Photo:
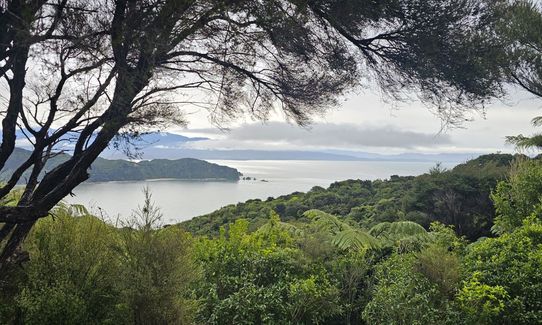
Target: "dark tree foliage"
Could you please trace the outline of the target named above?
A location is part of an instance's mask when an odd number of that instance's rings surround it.
[[[509,77],[511,81],[525,90],[538,98],[542,98],[542,8],[539,2],[530,0],[514,0],[504,11],[502,24],[498,24],[499,36],[509,44],[507,47],[507,55],[510,57],[508,71]],[[542,148],[542,134],[537,133],[530,136],[520,135],[507,137],[508,142],[515,145],[520,149],[526,149],[533,148],[538,149]],[[539,128],[542,124],[542,117],[538,116],[532,120],[532,125]]]
[[[465,110],[481,106],[490,98],[501,93],[501,71],[492,63],[500,58],[501,43],[487,36],[493,32],[495,1],[471,0],[264,0],[7,0],[0,3],[0,74],[8,91],[2,103],[2,141],[0,145],[0,171],[15,149],[17,127],[34,146],[33,154],[19,166],[0,189],[0,198],[8,194],[26,171],[30,171],[22,197],[17,206],[0,208],[0,240],[3,244],[0,266],[5,265],[38,218],[46,216],[51,208],[88,177],[87,168],[118,134],[134,134],[150,126],[154,128],[185,123],[181,109],[197,105],[208,108],[217,123],[248,113],[257,118],[265,119],[271,111],[280,110],[287,117],[301,124],[308,123],[310,116],[333,106],[340,95],[369,80],[376,80],[384,93],[398,99],[415,92],[426,102],[432,104],[447,121],[458,122]],[[62,151],[69,151],[72,157],[43,176],[39,177],[47,159]]]
[[[506,10],[502,20],[504,20],[499,29],[501,37],[505,38],[511,44],[508,48],[508,54],[513,58],[510,62],[510,74],[513,81],[520,86],[529,92],[539,97],[542,97],[542,9],[538,2],[530,0],[514,0]]]

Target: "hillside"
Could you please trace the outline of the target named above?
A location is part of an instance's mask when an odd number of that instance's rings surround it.
[[[305,222],[303,215],[307,210],[317,209],[342,217],[365,227],[370,227],[375,224],[388,221],[407,220],[416,222],[427,228],[433,220],[454,226],[458,233],[472,239],[489,235],[494,215],[494,208],[489,196],[498,181],[503,179],[511,163],[517,156],[505,154],[494,154],[481,156],[449,170],[434,168],[427,173],[416,177],[405,177],[393,176],[386,180],[349,180],[332,183],[327,189],[315,187],[306,193],[298,192],[263,201],[258,199],[228,206],[206,215],[194,218],[181,224],[186,229],[195,234],[204,235],[216,235],[221,226],[240,218],[249,219],[251,229],[255,229],[265,223],[273,212],[278,214],[283,221]]]
[[[115,181],[133,181],[149,179],[172,179],[195,180],[217,180],[238,181],[240,174],[236,169],[207,162],[202,160],[187,158],[175,160],[158,159],[149,161],[133,162],[125,160],[111,160],[98,158],[92,165],[89,171],[90,177],[88,181],[92,182]],[[18,167],[23,161],[29,157],[30,152],[24,149],[17,148],[6,164],[5,171],[0,177],[3,180],[10,176],[14,169]],[[61,154],[51,159],[46,165],[45,171],[51,170],[60,163],[70,158],[65,154]]]
[[[176,160],[158,159],[147,161],[143,161],[136,163],[123,160],[110,160],[99,158],[93,164],[90,171],[90,181],[112,181],[156,179],[175,179],[198,180],[221,180],[238,181],[240,174],[236,169],[196,159],[186,158]]]

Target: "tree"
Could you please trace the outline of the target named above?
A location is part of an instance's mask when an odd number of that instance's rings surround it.
[[[511,45],[508,49],[511,60],[510,74],[513,81],[518,85],[529,92],[539,97],[542,97],[542,38],[540,34],[540,29],[542,26],[542,8],[537,1],[527,0],[514,0],[506,10],[503,16],[503,23],[500,29],[501,34],[506,38]]]
[[[17,206],[0,206],[0,240],[5,242],[0,259],[0,266],[5,265],[38,218],[46,217],[49,210],[88,177],[87,170],[102,151],[115,139],[127,139],[150,126],[154,128],[186,123],[180,109],[189,105],[208,107],[217,123],[248,113],[256,118],[265,119],[271,111],[280,110],[289,118],[301,124],[307,124],[312,114],[322,112],[335,104],[339,96],[368,79],[374,79],[386,94],[398,100],[414,90],[424,102],[434,104],[439,114],[452,123],[461,120],[464,110],[482,106],[488,99],[501,93],[502,73],[494,61],[501,58],[501,44],[483,35],[493,31],[495,1],[463,0],[390,0],[375,2],[344,0],[273,0],[269,1],[235,0],[42,0],[38,1],[8,0],[0,5],[1,63],[0,73],[9,91],[3,112],[0,171],[13,152],[18,138],[16,129],[33,144],[32,155],[11,174],[7,183],[0,188],[0,198],[7,195],[19,181],[25,183],[23,195]],[[44,170],[46,160],[63,151],[71,152],[71,158],[51,170]],[[200,101],[183,100],[183,96],[204,99]]]
[[[501,24],[500,33],[507,41],[510,45],[508,49],[511,65],[509,68],[510,79],[516,84],[525,90],[539,98],[542,98],[542,37],[540,34],[540,28],[542,28],[542,8],[539,2],[529,0],[516,0],[511,4],[503,17],[503,23]],[[507,137],[507,142],[511,143],[522,149],[534,148],[538,149],[542,148],[542,134],[535,134],[531,136],[521,135]],[[537,117],[532,120],[533,126],[538,127],[542,125],[542,117]]]
[[[536,160],[520,160],[513,164],[507,180],[499,182],[495,190],[491,195],[496,211],[496,216],[492,230],[495,234],[511,233],[514,229],[523,225],[523,221],[531,215],[539,219],[542,211],[542,165],[540,161]]]
[[[425,274],[416,270],[418,264],[424,263],[417,260],[416,256],[411,254],[395,254],[377,266],[375,277],[376,281],[371,301],[366,306],[362,315],[367,324],[459,324],[459,316],[453,303],[449,298],[447,294],[443,294],[440,290],[439,284]],[[439,259],[435,265],[437,269],[444,269],[451,266],[457,268],[457,263],[449,252],[444,251],[439,255],[430,257]]]
[[[54,209],[55,218],[40,219],[23,244],[30,257],[23,267],[10,264],[9,273],[0,283],[0,323],[5,324],[144,324],[152,323],[179,324],[191,323],[196,304],[189,296],[189,287],[197,278],[198,271],[195,267],[192,252],[192,238],[176,226],[160,228],[160,211],[153,206],[150,195],[146,190],[145,202],[127,221],[129,226],[117,228],[91,215],[81,206],[70,206],[61,204]]]
[[[173,226],[161,228],[162,212],[152,204],[150,190],[144,189],[145,201],[135,212],[128,227],[123,228],[120,232],[120,241],[118,247],[120,258],[118,289],[121,293],[122,301],[119,314],[126,324],[148,324],[152,323],[173,324],[187,324],[192,323],[192,316],[195,303],[188,298],[189,285],[196,280],[198,271],[194,266],[192,250],[193,246],[191,238],[188,234],[177,227]]]
[[[513,232],[504,234],[496,238],[487,238],[472,244],[468,248],[464,263],[465,272],[468,276],[463,287],[458,295],[458,299],[464,310],[467,317],[474,323],[535,324],[542,322],[542,275],[540,271],[542,267],[542,224],[534,216],[524,220],[523,225],[517,228]]]
[[[304,256],[303,251],[296,247],[291,226],[286,226],[273,216],[269,225],[260,231],[248,234],[248,221],[241,219],[237,220],[226,229],[222,226],[220,237],[216,239],[202,238],[196,245],[196,257],[202,268],[202,279],[195,286],[195,293],[200,303],[197,318],[198,322],[212,324],[250,324],[257,323],[276,324],[305,324],[324,323],[328,319],[340,314],[339,301],[339,291],[330,277],[318,261],[312,261]]]
[[[111,248],[118,239],[115,228],[81,210],[82,214],[67,206],[60,206],[54,209],[55,219],[43,219],[37,224],[24,244],[32,259],[20,271],[23,276],[14,293],[4,292],[5,288],[2,285],[2,305],[16,308],[17,312],[0,314],[3,323],[41,324],[46,323],[118,323],[123,319],[118,311],[120,301],[117,286],[119,279],[118,274],[121,270],[116,251]],[[17,281],[15,277],[10,277],[8,282]]]
[[[422,236],[424,230],[415,224],[409,223],[381,224],[370,231],[374,234],[379,233],[389,238],[417,239],[423,245],[416,245],[409,250],[401,249],[401,245],[389,258],[382,260],[376,268],[373,281],[375,282],[371,295],[371,299],[364,308],[362,315],[367,324],[460,324],[461,318],[454,300],[459,287],[461,263],[460,257],[465,248],[465,238],[458,237],[450,226],[446,226],[435,222],[431,226],[431,231]]]

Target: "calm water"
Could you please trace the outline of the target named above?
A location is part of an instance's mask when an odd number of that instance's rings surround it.
[[[350,179],[363,179],[370,180],[387,178],[392,175],[418,175],[426,172],[436,164],[428,162],[394,162],[336,161],[234,161],[219,160],[211,162],[236,168],[246,176],[257,177],[257,181],[221,182],[204,182],[169,180],[154,180],[150,181],[93,183],[81,184],[74,192],[76,196],[66,199],[70,203],[84,204],[96,212],[101,212],[112,218],[128,216],[143,200],[143,187],[148,186],[151,191],[154,203],[162,209],[164,223],[169,223],[181,221],[216,210],[226,205],[241,202],[255,198],[265,199],[297,191],[307,191],[316,185],[326,187],[334,181]],[[442,164],[446,167],[452,167],[454,164]]]

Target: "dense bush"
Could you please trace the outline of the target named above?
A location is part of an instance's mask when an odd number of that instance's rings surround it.
[[[472,240],[490,235],[495,213],[490,194],[497,182],[504,179],[511,163],[517,156],[502,154],[494,154],[480,157],[460,165],[451,170],[440,168],[434,168],[426,174],[415,177],[405,177],[393,176],[388,180],[367,181],[363,180],[350,180],[332,183],[327,189],[315,187],[306,193],[295,193],[266,200],[252,200],[234,205],[230,205],[204,216],[197,217],[183,223],[184,228],[197,235],[218,235],[220,226],[242,218],[249,220],[251,224],[249,228],[253,230],[262,225],[272,213],[277,213],[283,221],[305,221],[302,214],[311,209],[317,209],[353,220],[361,226],[368,228],[381,222],[389,222],[401,220],[408,220],[416,222],[427,228],[434,221],[454,226],[456,231]]]
[[[30,260],[25,267],[25,280],[21,285],[20,292],[14,301],[20,308],[21,321],[26,324],[44,324],[109,323],[114,324],[121,320],[117,309],[119,293],[118,285],[120,266],[114,247],[119,240],[114,228],[91,216],[72,217],[67,209],[56,209],[55,218],[42,219],[35,227],[25,245],[30,255]]]
[[[513,165],[510,171],[507,181],[501,181],[494,192],[491,196],[495,203],[496,213],[495,224],[493,228],[494,232],[500,234],[513,231],[516,228],[522,225],[524,219],[534,212],[538,216],[542,215],[540,212],[542,209],[542,162],[539,160],[520,160]]]
[[[447,292],[442,292],[435,280],[416,270],[416,266],[419,261],[414,254],[396,254],[379,265],[375,277],[376,285],[370,301],[363,312],[363,318],[369,324],[457,324],[459,316],[452,299],[450,299]],[[438,279],[438,281],[446,281],[454,279]],[[451,265],[442,264],[442,269]],[[451,266],[457,267],[457,264]]]
[[[87,213],[80,207],[76,209],[63,205],[54,210],[51,217],[40,220],[25,242],[24,249],[29,253],[29,261],[22,265],[22,272],[3,274],[0,283],[0,323],[11,324],[147,324],[151,323],[178,324],[190,323],[194,303],[190,300],[188,286],[197,277],[191,254],[191,235],[175,227],[156,229],[158,218],[157,212],[148,201],[140,211],[135,222],[128,228],[118,229]]]
[[[247,201],[244,205],[227,207],[216,214],[220,219],[205,223],[206,235],[193,238],[178,225],[165,227],[160,226],[160,215],[147,194],[145,203],[121,229],[88,214],[84,208],[61,205],[54,210],[51,217],[40,220],[24,244],[21,259],[28,253],[28,260],[16,265],[0,276],[0,322],[8,324],[358,324],[536,324],[542,322],[542,207],[541,164],[528,161],[515,164],[509,177],[500,183],[492,195],[498,212],[495,228],[499,237],[482,237],[472,242],[455,233],[460,228],[486,235],[486,224],[458,217],[476,201],[473,184],[453,172],[437,169],[417,178],[394,177],[388,181],[348,181],[335,183],[328,189],[316,188],[307,194],[297,193],[277,199]],[[342,213],[338,216],[310,207],[309,199],[321,202],[320,207]],[[461,208],[453,208],[453,196],[445,198],[434,195],[452,189]],[[235,217],[232,224],[226,212],[243,211],[251,220]],[[494,174],[499,166],[482,159],[483,169]],[[472,162],[458,168],[463,173],[471,172]],[[4,204],[14,204],[18,199],[15,192]],[[424,221],[421,225],[408,220],[409,216]],[[451,225],[430,221],[435,219],[450,221]],[[295,217],[281,218],[280,214],[295,213]],[[356,195],[355,204],[348,204],[348,198]],[[438,211],[442,219],[433,217]],[[474,209],[471,216],[482,211]]]
[[[474,323],[540,324],[542,320],[542,223],[534,218],[526,219],[523,226],[517,228],[511,233],[495,238],[484,239],[471,245],[465,259],[465,268],[469,275],[459,297],[466,312]]]
[[[203,279],[197,285],[196,291],[203,307],[199,310],[198,318],[202,323],[217,324],[289,323],[318,323],[340,312],[339,303],[339,290],[319,263],[307,260],[302,251],[293,244],[293,239],[287,231],[279,229],[271,229],[265,233],[248,234],[248,222],[242,219],[229,226],[229,231],[223,230],[217,240],[202,239],[197,248],[197,255],[203,270]]]

